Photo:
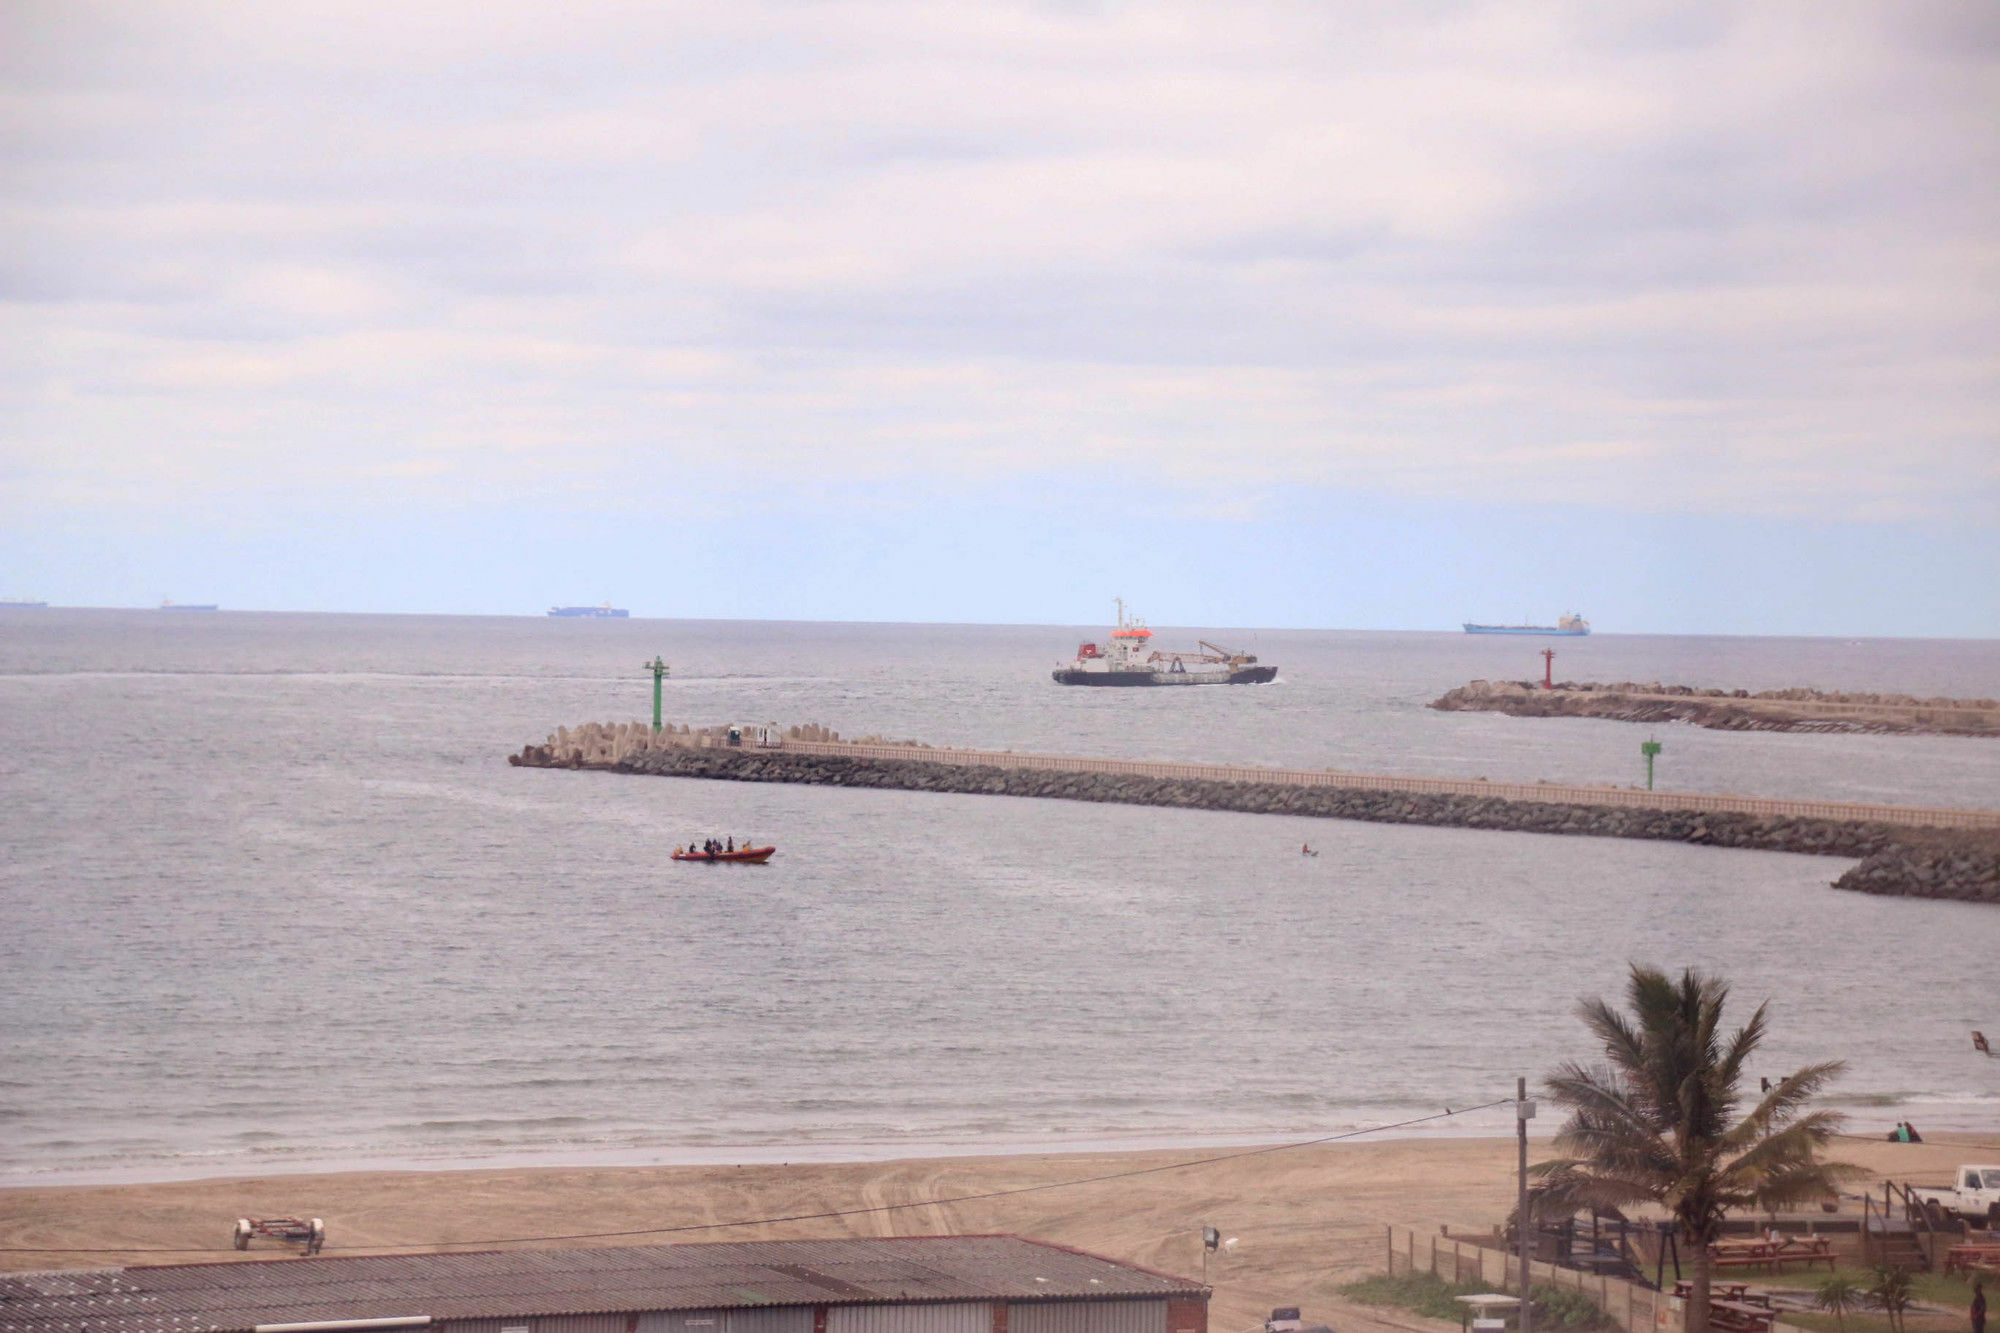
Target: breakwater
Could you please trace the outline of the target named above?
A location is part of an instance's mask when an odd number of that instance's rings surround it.
[[[1483,784],[1445,780],[930,749],[908,743],[840,742],[816,728],[788,736],[771,727],[731,737],[726,728],[653,734],[641,723],[569,728],[508,758],[516,766],[582,769],[678,777],[1060,799],[1581,836],[1626,837],[1841,857],[1862,862],[1835,881],[1837,887],[1874,893],[2000,903],[2000,812],[1917,810],[1605,788],[1567,788],[1541,784]],[[1751,809],[1697,807],[1734,801]],[[1867,810],[1891,817],[1852,817]]]
[[[1985,699],[1920,698],[1894,694],[1829,692],[1799,688],[1759,692],[1645,683],[1558,682],[1546,688],[1539,681],[1474,681],[1438,697],[1429,707],[1442,711],[1489,711],[1524,717],[1582,717],[1652,724],[1682,722],[1719,730],[1976,736],[2000,738],[2000,701]]]

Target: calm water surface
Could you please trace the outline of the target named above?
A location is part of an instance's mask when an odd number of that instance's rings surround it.
[[[1854,1066],[1841,1091],[1861,1127],[1992,1128],[2000,1119],[2000,1064],[1972,1057],[1966,1030],[2000,1028],[2000,912],[1968,905],[1871,899],[1826,888],[1845,861],[1648,844],[1000,799],[644,779],[509,769],[501,756],[562,723],[639,716],[650,694],[639,663],[660,651],[675,665],[667,709],[675,720],[820,720],[841,730],[991,747],[1566,781],[1634,781],[1642,728],[1430,712],[1425,702],[1467,678],[1530,676],[1539,642],[1446,635],[1233,631],[1221,636],[1281,666],[1273,687],[1182,691],[1062,691],[1046,672],[1087,630],[50,611],[0,621],[0,1179],[165,1176],[379,1163],[802,1157],[1324,1133],[1510,1094],[1515,1076],[1585,1052],[1574,999],[1616,989],[1628,959],[1715,967],[1776,1012],[1767,1071],[1837,1055]],[[1735,734],[1663,727],[1662,785],[1691,789],[2000,807],[2000,744],[1962,739]],[[1609,635],[1557,643],[1559,675],[1765,688],[1793,684],[2000,696],[2000,643],[1652,638]],[[784,849],[766,868],[672,866],[668,846],[710,833],[771,837]],[[1910,959],[1930,985],[1909,995]]]

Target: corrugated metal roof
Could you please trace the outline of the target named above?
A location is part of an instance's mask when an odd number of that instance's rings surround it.
[[[443,1319],[910,1301],[1130,1299],[1206,1294],[1202,1285],[1085,1253],[1010,1236],[941,1237],[780,1241],[274,1260],[0,1275],[0,1333],[172,1333],[229,1333],[262,1324],[422,1315]]]

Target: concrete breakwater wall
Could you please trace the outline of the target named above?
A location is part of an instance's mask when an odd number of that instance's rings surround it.
[[[1583,717],[1654,724],[1678,721],[1713,729],[1884,734],[1930,734],[2000,738],[2000,701],[1985,699],[1918,698],[1900,695],[1825,692],[1801,688],[1760,692],[1642,683],[1559,682],[1546,690],[1539,681],[1475,681],[1447,692],[1429,706],[1440,711],[1490,711],[1525,717]]]
[[[568,768],[708,779],[1031,797],[1568,835],[1625,837],[1854,858],[1863,862],[1836,881],[1836,886],[1883,894],[1936,897],[2000,903],[2000,835],[1990,832],[1920,829],[1886,822],[1510,799],[1495,796],[1204,778],[801,752],[791,747],[696,746],[627,733],[583,732],[602,748],[529,746],[509,760],[518,766]]]

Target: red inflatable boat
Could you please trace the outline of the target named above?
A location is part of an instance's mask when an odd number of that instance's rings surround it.
[[[762,864],[772,856],[776,850],[775,845],[712,853],[688,851],[684,849],[676,849],[671,855],[671,860],[687,862],[729,862]]]

